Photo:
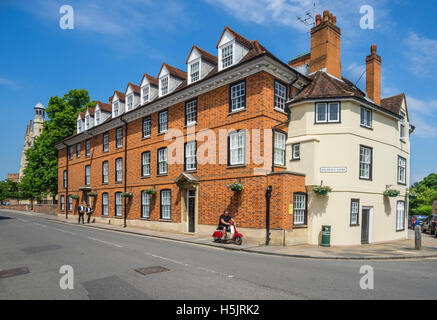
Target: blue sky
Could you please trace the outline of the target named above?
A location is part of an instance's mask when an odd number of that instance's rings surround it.
[[[312,10],[312,0],[210,0],[186,1],[166,0],[162,1],[144,0],[106,1],[102,0],[52,1],[1,0],[0,5],[0,36],[3,45],[0,51],[0,101],[3,114],[0,120],[0,179],[5,179],[10,172],[18,172],[26,125],[33,117],[33,107],[39,100],[46,106],[51,95],[61,96],[71,89],[87,89],[94,100],[108,101],[114,90],[124,91],[128,82],[139,83],[144,72],[157,75],[163,61],[185,70],[185,61],[193,43],[215,54],[215,46],[225,24],[251,40],[257,40],[283,61],[310,50],[309,28],[299,22],[296,17],[304,15],[307,10]],[[382,79],[382,97],[406,92],[411,121],[417,128],[412,137],[411,162],[412,183],[431,173],[437,172],[437,92],[436,88],[437,60],[437,35],[435,21],[436,1],[377,0],[320,0],[316,2],[318,12],[328,9],[337,16],[337,23],[342,30],[342,71],[344,76],[356,83],[365,68],[365,58],[372,43],[376,43],[383,60]],[[363,4],[374,7],[375,25],[374,30],[361,30],[360,25],[360,8]],[[67,4],[74,8],[74,30],[63,30],[59,27],[60,7]],[[365,90],[365,77],[358,84]]]

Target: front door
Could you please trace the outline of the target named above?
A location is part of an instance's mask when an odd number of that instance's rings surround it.
[[[362,213],[362,224],[361,243],[364,244],[368,244],[369,242],[369,236],[370,216],[370,209],[368,208],[363,208]]]
[[[190,189],[187,193],[187,212],[188,228],[188,232],[195,232],[195,210],[196,190],[194,189]]]

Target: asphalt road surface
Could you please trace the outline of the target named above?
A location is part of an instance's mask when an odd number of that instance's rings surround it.
[[[245,253],[127,234],[56,222],[37,217],[4,211],[0,211],[0,299],[197,299],[229,300],[238,299],[437,299],[437,260],[397,261],[333,261],[300,259]],[[360,286],[360,268],[364,265],[370,265],[374,272],[374,290],[363,290]],[[65,284],[65,274],[60,272],[61,266],[72,266],[74,289],[61,289],[60,281]],[[143,274],[134,271],[144,268]]]

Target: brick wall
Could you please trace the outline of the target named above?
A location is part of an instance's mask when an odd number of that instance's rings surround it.
[[[279,228],[283,227],[290,228],[290,217],[286,215],[292,194],[296,190],[304,191],[305,178],[291,174],[268,176],[262,171],[254,173],[256,169],[262,169],[262,165],[254,163],[252,157],[252,139],[247,140],[246,149],[247,153],[247,164],[243,166],[228,168],[227,164],[219,164],[219,130],[260,129],[272,128],[276,125],[287,120],[287,115],[274,109],[274,77],[263,71],[246,78],[246,110],[229,114],[229,85],[223,86],[198,97],[198,121],[196,126],[190,129],[198,133],[205,129],[213,130],[217,138],[215,151],[210,152],[215,156],[216,164],[198,164],[196,172],[190,173],[199,179],[198,190],[198,224],[214,225],[218,223],[218,218],[224,209],[229,209],[243,227],[254,228],[265,228],[265,193],[268,183],[275,183],[274,197],[282,205],[272,207],[273,218],[272,223]],[[164,135],[158,133],[158,113],[151,114],[151,138],[142,139],[142,118],[128,123],[127,172],[127,192],[133,193],[133,197],[126,201],[128,212],[128,219],[140,219],[141,211],[141,191],[154,187],[158,193],[152,197],[150,221],[160,221],[160,190],[171,189],[172,199],[172,212],[171,221],[175,223],[182,222],[183,216],[183,192],[175,182],[184,170],[184,164],[168,165],[168,174],[164,176],[157,176],[157,149],[170,145],[168,141],[164,141]],[[103,153],[103,134],[91,138],[91,157],[85,157],[85,140],[81,144],[81,155],[78,159],[74,151],[74,160],[69,160],[69,194],[80,195],[80,200],[75,200],[73,210],[76,215],[78,203],[82,202],[84,193],[79,190],[85,183],[85,165],[91,165],[91,188],[99,195],[91,202],[97,216],[102,214],[102,193],[109,193],[109,217],[113,217],[115,210],[115,192],[124,192],[124,183],[115,183],[115,159],[123,158],[123,166],[127,164],[124,158],[124,138],[123,148],[115,149],[116,130],[112,129],[109,133],[109,151]],[[185,103],[180,103],[168,108],[168,129],[176,128],[182,131],[182,138],[186,142],[189,129],[185,127]],[[63,184],[63,172],[66,168],[66,148],[59,151],[59,199],[66,194]],[[151,151],[151,177],[141,178],[141,154],[145,151]],[[109,182],[106,186],[102,184],[102,164],[105,160],[109,162]],[[228,189],[227,185],[241,180],[245,188],[242,193],[234,193]],[[260,156],[264,157],[264,136],[260,140]],[[271,149],[265,154],[268,159],[267,168],[271,168]],[[202,142],[198,141],[198,152],[200,152]],[[226,147],[222,156],[227,160]],[[275,171],[284,171],[283,167],[277,167]],[[57,209],[60,213],[61,200]],[[281,130],[288,130],[285,125]],[[64,205],[68,207],[67,200]]]

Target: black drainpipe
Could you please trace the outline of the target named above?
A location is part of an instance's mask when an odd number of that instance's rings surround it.
[[[124,193],[128,192],[127,191],[127,144],[128,126],[128,122],[122,117],[120,117],[120,119],[124,124],[125,122],[125,139],[124,158]],[[127,198],[128,197],[124,196],[124,228],[128,227],[127,226]]]
[[[266,192],[266,243],[265,243],[267,247],[269,244],[271,239],[270,238],[270,202],[272,190],[272,186],[268,186]]]
[[[64,203],[65,209],[66,219],[68,219],[69,199],[69,159],[69,146],[63,141],[62,143],[65,147],[66,145],[66,164],[67,180],[66,193],[66,197]]]
[[[274,172],[274,135],[277,128],[284,125],[289,123],[291,119],[291,112],[286,104],[287,120],[276,125],[272,128],[272,163],[271,172]],[[296,83],[299,79],[301,74],[297,73],[296,79],[291,82],[289,86],[290,88],[290,92],[291,94],[291,89],[294,83]]]

